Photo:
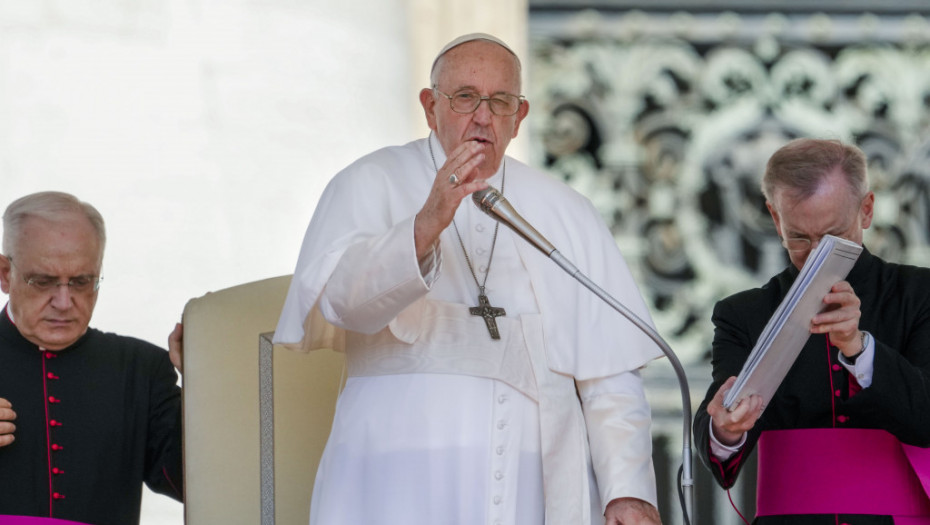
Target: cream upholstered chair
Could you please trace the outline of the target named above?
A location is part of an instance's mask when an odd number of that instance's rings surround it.
[[[270,345],[271,333],[276,325],[290,280],[290,275],[253,282],[215,292],[190,300],[184,310],[183,414],[184,422],[185,516],[186,525],[241,524],[298,524],[307,522],[313,481],[322,450],[328,436],[343,375],[344,361],[342,354],[328,350],[303,354]]]

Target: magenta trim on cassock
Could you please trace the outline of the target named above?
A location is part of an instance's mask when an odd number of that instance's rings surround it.
[[[800,429],[762,432],[758,444],[757,516],[796,514],[866,514],[894,516],[896,525],[930,525],[930,449],[902,445],[895,437],[883,430],[867,429]]]
[[[53,518],[34,517],[24,516],[20,516],[0,515],[0,525],[89,525],[85,523]]]

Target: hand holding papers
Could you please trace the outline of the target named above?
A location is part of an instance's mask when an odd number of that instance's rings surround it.
[[[764,410],[810,336],[810,325],[812,318],[824,308],[822,300],[834,284],[845,279],[862,250],[861,245],[830,235],[825,235],[820,241],[818,247],[808,257],[798,276],[781,303],[766,325],[733,386],[724,398],[723,406],[729,410],[733,410],[740,400],[753,394],[761,396]]]

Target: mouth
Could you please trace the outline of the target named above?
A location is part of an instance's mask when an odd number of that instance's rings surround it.
[[[485,139],[481,137],[473,137],[469,139],[468,140],[476,142],[480,144],[487,145],[489,145],[493,143],[489,140]]]

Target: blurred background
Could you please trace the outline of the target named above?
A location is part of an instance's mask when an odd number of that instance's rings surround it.
[[[492,0],[3,0],[0,4],[0,207],[29,192],[52,189],[70,192],[95,205],[108,222],[104,280],[92,325],[163,345],[188,299],[241,283],[292,273],[303,234],[322,188],[337,171],[366,152],[426,136],[426,128],[417,99],[435,52],[452,37],[475,30],[494,33],[508,41],[523,58],[525,91],[532,110],[511,153],[565,181],[595,201],[639,280],[659,329],[687,367],[695,407],[703,397],[709,378],[710,311],[715,301],[738,290],[760,285],[788,263],[757,188],[765,160],[779,145],[799,135],[835,138],[859,144],[869,156],[877,216],[864,241],[870,250],[892,261],[923,265],[930,259],[930,7],[925,0],[642,1]],[[670,368],[660,361],[646,370],[647,390],[655,414],[656,463],[666,524],[681,523],[672,481],[680,461],[680,397]],[[740,522],[722,491],[710,485],[701,465],[695,465],[697,513],[701,523],[734,524]],[[146,493],[143,525],[182,524],[183,507],[170,499]],[[755,511],[751,468],[732,492],[736,504],[749,516]]]

